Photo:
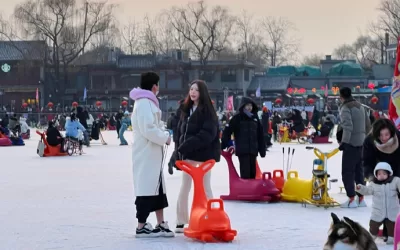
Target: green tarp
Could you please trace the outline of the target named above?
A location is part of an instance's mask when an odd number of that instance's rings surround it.
[[[321,71],[320,67],[315,66],[303,65],[305,66],[297,67],[298,74],[296,75],[301,76],[321,76]]]
[[[321,71],[319,67],[305,65],[300,67],[290,66],[270,67],[267,71],[267,75],[272,76],[282,75],[303,76],[321,76]]]
[[[281,66],[279,67],[269,67],[267,71],[267,75],[275,76],[278,75],[294,75],[298,72],[297,71],[296,67],[292,66]]]
[[[363,76],[364,72],[360,65],[355,63],[349,62],[344,62],[342,63],[341,63],[333,65],[329,71],[328,75],[331,76]]]

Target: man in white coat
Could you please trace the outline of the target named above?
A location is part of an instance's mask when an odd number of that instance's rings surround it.
[[[148,72],[141,75],[141,79],[140,88],[133,89],[130,93],[130,98],[135,101],[134,107],[131,118],[133,135],[132,152],[133,175],[134,189],[136,199],[135,203],[136,207],[136,217],[138,220],[138,226],[136,230],[136,237],[174,237],[174,233],[169,228],[167,222],[164,221],[163,209],[168,207],[163,169],[164,152],[163,148],[165,144],[169,145],[171,141],[170,133],[165,130],[161,118],[161,113],[158,100],[156,96],[159,90],[159,76],[153,72]],[[156,212],[157,224],[154,230],[151,224],[146,221],[151,212]]]

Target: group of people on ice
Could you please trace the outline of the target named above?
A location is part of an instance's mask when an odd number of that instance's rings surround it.
[[[340,96],[342,104],[340,108],[340,122],[336,136],[339,143],[339,149],[343,152],[342,157],[342,179],[348,200],[341,204],[341,208],[351,208],[366,207],[367,205],[364,199],[364,195],[373,195],[372,202],[372,212],[369,224],[369,231],[375,239],[378,235],[379,227],[384,224],[383,237],[387,244],[393,244],[394,230],[394,226],[396,218],[400,210],[399,200],[400,184],[400,150],[399,145],[400,133],[396,128],[393,122],[386,118],[380,118],[374,121],[371,127],[371,120],[366,108],[352,97],[352,93],[350,88],[345,87],[340,90]],[[369,185],[365,186],[365,180],[368,180]]]
[[[136,232],[136,237],[173,237],[174,233],[165,220],[163,211],[168,205],[163,168],[167,146],[174,140],[175,146],[169,165],[169,173],[173,174],[176,159],[184,160],[195,166],[212,159],[219,163],[221,150],[234,145],[240,164],[240,174],[242,178],[255,178],[255,162],[258,155],[265,157],[266,151],[263,125],[257,115],[258,107],[250,98],[243,98],[238,113],[234,115],[226,126],[220,141],[218,119],[205,82],[200,80],[195,80],[190,83],[190,89],[186,98],[180,102],[176,115],[179,119],[169,122],[168,127],[173,129],[173,138],[164,127],[157,97],[159,90],[159,76],[153,72],[142,73],[140,87],[132,90],[129,95],[135,102],[132,117],[133,140],[132,149],[134,191],[138,225]],[[376,238],[380,224],[384,224],[384,237],[388,244],[393,243],[394,222],[400,208],[398,194],[400,187],[400,152],[399,143],[400,135],[392,121],[384,118],[376,120],[371,126],[368,113],[363,106],[353,98],[349,88],[341,88],[340,93],[342,104],[340,108],[340,125],[336,136],[340,144],[339,149],[343,151],[342,166],[342,178],[348,199],[340,207],[347,208],[366,207],[364,195],[373,194],[370,232]],[[182,172],[182,182],[177,201],[175,233],[181,233],[189,220],[188,198],[191,187],[191,176]],[[204,186],[207,197],[212,199],[211,178],[211,171],[204,176]],[[154,228],[147,220],[151,212],[156,212],[157,223]],[[364,176],[371,182],[365,187]],[[234,144],[230,137],[234,134]]]
[[[172,175],[176,159],[181,159],[195,166],[212,159],[219,163],[222,149],[232,146],[231,136],[234,135],[235,144],[235,151],[239,158],[241,178],[255,178],[257,154],[265,158],[266,146],[262,125],[257,113],[259,107],[249,98],[243,98],[238,113],[234,115],[226,126],[220,141],[218,117],[210,97],[207,85],[203,80],[195,80],[190,83],[190,89],[186,98],[180,102],[180,106],[176,113],[178,119],[170,121],[168,125],[173,131],[173,137],[164,127],[161,117],[161,113],[157,96],[159,89],[159,76],[153,72],[142,73],[140,88],[135,88],[130,92],[130,96],[135,102],[132,117],[133,143],[132,150],[134,190],[136,197],[136,217],[138,221],[136,232],[136,237],[173,237],[174,233],[164,219],[163,209],[169,206],[166,194],[166,187],[163,172],[163,168],[167,145],[174,141],[175,147],[169,166],[169,171]],[[192,181],[188,174],[182,172],[182,182],[177,203],[175,233],[182,233],[189,220],[189,208],[188,199]],[[209,199],[213,197],[211,186],[211,172],[207,172],[204,178],[204,186],[206,194]],[[157,223],[154,228],[147,220],[151,211],[156,213]]]

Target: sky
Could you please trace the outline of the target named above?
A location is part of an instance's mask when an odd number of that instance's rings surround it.
[[[205,1],[210,4],[218,4],[227,6],[234,15],[239,15],[243,9],[254,15],[255,18],[261,18],[265,16],[270,16],[285,17],[295,24],[297,30],[295,36],[299,38],[301,45],[301,55],[318,54],[327,55],[332,53],[333,49],[341,44],[348,43],[352,43],[358,35],[365,33],[370,22],[376,20],[378,13],[377,8],[379,0],[275,0],[215,0],[209,1]],[[145,14],[154,16],[159,12],[173,5],[184,5],[190,1],[186,0],[108,0],[108,2],[118,4],[117,17],[122,23],[130,19],[141,20]],[[4,15],[11,15],[16,3],[24,2],[19,0],[10,1],[2,0],[2,5],[1,10]]]

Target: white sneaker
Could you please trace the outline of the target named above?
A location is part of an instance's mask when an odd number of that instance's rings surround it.
[[[348,199],[348,200],[340,205],[341,208],[356,208],[358,207],[357,200],[355,199],[352,200]]]
[[[394,244],[394,240],[393,237],[388,237],[387,241],[386,242],[387,245],[393,245]]]
[[[175,236],[174,232],[173,232],[170,230],[167,222],[163,222],[155,227],[157,228],[155,229],[159,229],[160,230],[162,235],[160,236],[165,237],[173,237]]]
[[[150,223],[146,223],[143,228],[139,229],[136,229],[136,233],[135,237],[138,238],[154,238],[158,237],[163,236],[163,234],[159,228],[153,229],[152,225]]]
[[[365,201],[365,199],[362,199],[360,203],[359,198],[360,197],[357,197],[357,201],[358,207],[367,207],[367,205]]]
[[[175,233],[184,233],[184,224],[177,224],[175,231]]]

